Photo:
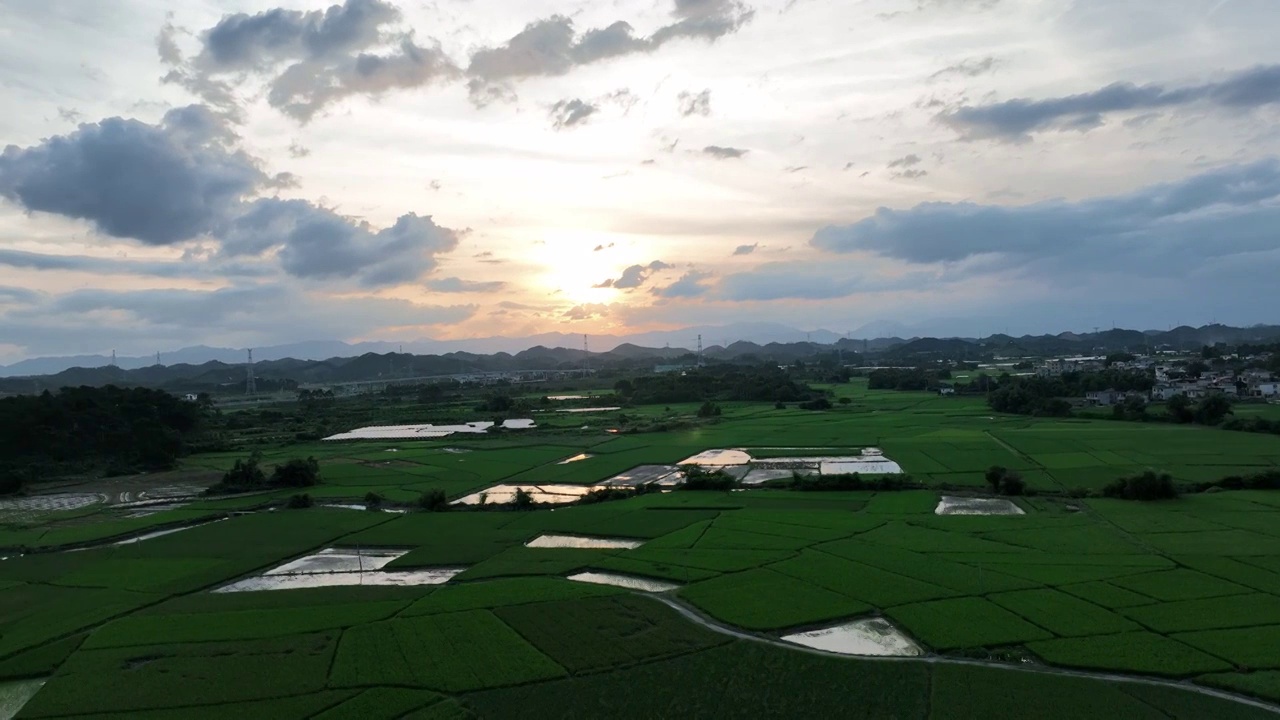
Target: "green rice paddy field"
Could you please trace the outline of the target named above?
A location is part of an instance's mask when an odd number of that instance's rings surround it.
[[[506,718],[699,717],[1033,718],[1273,718],[1280,701],[1280,491],[1219,492],[1150,504],[1049,495],[1018,500],[1025,516],[935,516],[938,489],[893,492],[824,493],[775,490],[654,493],[614,502],[549,510],[395,514],[326,508],[248,513],[129,545],[91,545],[144,530],[209,519],[271,500],[263,496],[207,501],[141,519],[96,521],[92,510],[51,513],[0,525],[0,544],[14,549],[0,567],[0,708],[46,681],[19,713],[22,718]],[[704,449],[742,447],[761,455],[830,454],[875,445],[925,484],[982,487],[982,471],[992,463],[1019,469],[1038,490],[1097,488],[1116,477],[1153,467],[1193,482],[1280,465],[1280,438],[1199,428],[996,416],[980,402],[906,393],[872,393],[857,385],[838,387],[854,401],[828,413],[728,405],[720,422],[681,432],[610,435],[616,414],[548,420],[537,431],[430,442],[292,446],[269,452],[267,460],[316,454],[325,482],[311,493],[321,500],[359,499],[370,490],[404,503],[435,487],[455,498],[500,482],[593,483],[640,464],[673,463]],[[367,586],[229,593],[209,591],[326,547],[408,548],[388,569],[466,568],[445,586]],[[865,659],[810,652],[778,641],[786,633],[868,615],[885,616],[926,651],[922,659]],[[547,532],[642,540],[634,549],[534,549],[523,544]],[[662,580],[678,586],[660,596],[565,578],[588,569]],[[224,468],[239,455],[190,457],[191,468]],[[624,411],[632,415],[691,412],[674,407]],[[581,452],[592,458],[558,465]]]

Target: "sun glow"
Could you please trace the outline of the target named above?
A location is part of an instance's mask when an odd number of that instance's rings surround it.
[[[610,287],[596,287],[610,280],[617,278],[625,267],[633,263],[629,253],[610,246],[613,241],[596,233],[574,232],[559,232],[556,240],[549,240],[535,247],[532,259],[545,268],[538,281],[558,298],[576,304],[611,302],[617,298],[618,291]]]

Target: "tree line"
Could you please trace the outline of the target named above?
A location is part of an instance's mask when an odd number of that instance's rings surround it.
[[[0,398],[0,491],[14,492],[24,484],[55,474],[90,471],[117,474],[171,469],[179,458],[192,450],[211,408],[207,402],[188,402],[162,391],[139,387],[125,388],[111,386],[64,388],[55,393]]]
[[[626,402],[634,404],[662,404],[709,401],[808,402],[824,394],[794,379],[785,371],[775,365],[766,365],[749,367],[718,365],[678,372],[642,376],[619,380],[615,385],[615,392]]]

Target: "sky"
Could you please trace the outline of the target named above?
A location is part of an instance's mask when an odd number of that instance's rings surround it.
[[[141,355],[193,345],[250,347],[319,339],[368,340],[456,339],[555,332],[613,334],[757,321],[875,336],[880,329],[952,336],[1280,321],[1280,57],[1274,0],[521,0],[115,0],[5,0],[0,19],[0,295],[0,363],[38,355],[117,352]]]

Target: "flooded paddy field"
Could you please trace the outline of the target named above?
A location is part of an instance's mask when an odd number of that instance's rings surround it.
[[[912,657],[922,655],[922,649],[885,618],[868,618],[843,623],[828,627],[783,635],[782,639],[799,645],[846,655]]]
[[[420,424],[363,427],[322,438],[326,441],[369,440],[394,439],[437,439],[457,434],[485,434],[496,425],[491,421],[477,421],[463,424],[446,425]],[[508,430],[531,430],[537,426],[532,419],[509,419],[502,422],[501,428]]]
[[[633,549],[643,545],[645,541],[622,538],[610,538],[547,534],[525,543],[525,547],[536,548],[571,548],[594,549]]]
[[[605,572],[583,572],[567,576],[570,581],[607,585],[646,592],[660,593],[677,589],[681,586],[671,583],[652,579]]]
[[[612,477],[598,484],[602,487],[635,487],[643,485],[652,484],[663,486],[674,486],[684,481],[683,471],[672,465],[642,465]]]
[[[262,573],[215,589],[214,593],[231,593],[346,586],[403,586],[444,584],[466,568],[437,568],[395,571],[385,570],[388,564],[408,553],[408,549],[350,548],[327,548],[319,552],[290,561]]]
[[[1000,498],[988,498],[941,496],[934,514],[941,515],[1024,515],[1025,511],[1011,500]]]
[[[450,504],[461,505],[506,504],[514,502],[518,492],[522,491],[529,495],[531,500],[536,503],[548,505],[574,503],[593,490],[591,487],[572,485],[508,485],[502,484],[490,487],[455,500]]]

